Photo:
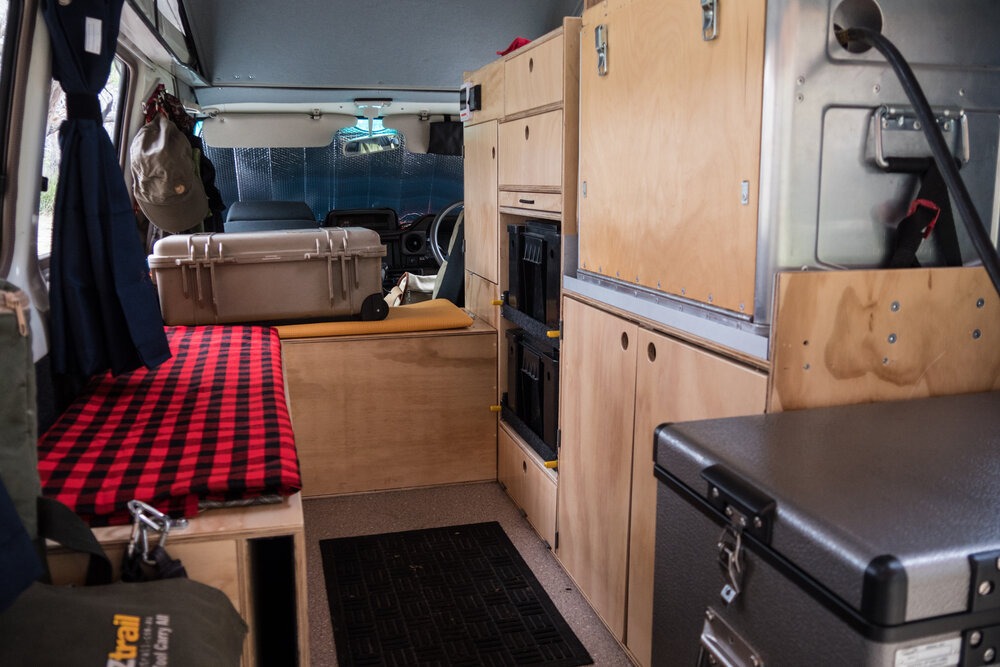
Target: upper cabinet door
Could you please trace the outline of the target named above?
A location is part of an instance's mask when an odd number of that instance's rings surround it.
[[[581,42],[579,261],[581,269],[750,316],[754,300],[764,39],[766,0],[743,0],[723,4],[717,39],[703,40],[701,5],[691,0],[608,0],[584,12]],[[595,31],[600,25],[607,45],[607,73],[599,75]]]
[[[562,182],[563,154],[563,111],[556,110],[500,124],[499,133],[500,141],[499,186],[506,189],[515,188],[539,191],[560,191]]]
[[[561,102],[563,94],[563,58],[564,36],[560,34],[537,45],[523,48],[524,52],[514,56],[505,61],[504,73],[505,89],[505,112],[507,116]]]
[[[464,164],[465,190],[465,234],[466,244],[465,261],[466,269],[495,284],[499,283],[498,270],[498,217],[497,180],[498,170],[497,121],[491,121],[464,127],[465,156]]]

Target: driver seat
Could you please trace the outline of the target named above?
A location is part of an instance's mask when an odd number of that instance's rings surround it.
[[[447,299],[459,307],[464,307],[464,275],[465,271],[464,252],[465,248],[464,229],[464,208],[459,214],[452,232],[448,247],[448,253],[438,272],[431,298],[442,298]]]

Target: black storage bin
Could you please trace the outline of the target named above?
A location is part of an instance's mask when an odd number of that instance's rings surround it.
[[[527,336],[520,328],[507,331],[508,349],[508,386],[506,407],[554,452],[557,444],[558,412],[558,351],[547,343]]]
[[[519,380],[521,364],[521,340],[524,332],[520,329],[508,329],[506,333],[507,345],[507,379],[506,406],[520,419],[518,395],[519,395]]]
[[[558,224],[540,221],[527,221],[525,225],[508,225],[509,248],[508,304],[520,311],[554,329],[559,327],[559,302],[561,278],[560,268],[561,242]]]
[[[522,291],[522,276],[521,259],[523,255],[523,245],[525,225],[521,224],[507,224],[508,242],[508,286],[506,302],[510,307],[523,312],[522,307],[523,302]]]
[[[1000,497],[997,473],[1000,451],[1000,391],[669,424],[655,430],[655,459],[645,473],[658,478],[656,530],[652,663],[658,665],[733,664],[775,667],[915,667],[995,664],[1000,646]]]

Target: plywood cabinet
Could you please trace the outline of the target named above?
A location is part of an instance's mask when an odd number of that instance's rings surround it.
[[[560,103],[563,99],[564,50],[566,41],[565,33],[557,33],[550,38],[535,45],[530,49],[521,50],[504,62],[505,115],[509,116],[534,109]]]
[[[628,563],[629,507],[631,490],[633,423],[634,416],[637,325],[572,299],[563,301],[564,322],[562,391],[560,404],[562,440],[559,462],[559,484],[557,557],[616,637],[624,637]]]
[[[551,547],[555,542],[557,486],[556,477],[553,471],[544,467],[543,463],[536,454],[522,443],[517,435],[508,430],[505,424],[498,429],[498,479],[503,484],[511,498],[523,511],[527,520],[535,530]]]
[[[563,179],[562,167],[563,127],[563,112],[558,110],[502,123],[499,130],[500,137],[499,186],[505,189],[546,190],[561,191]]]
[[[465,128],[466,278],[467,305],[496,328],[500,350],[508,351],[507,330],[519,326],[544,339],[545,348],[558,347],[558,340],[545,338],[546,329],[555,334],[553,326],[519,320],[517,325],[502,317],[493,300],[502,299],[510,286],[507,225],[540,219],[557,223],[560,233],[575,233],[579,70],[579,17],[566,17],[562,26],[486,67],[465,75],[465,82],[483,82],[483,110],[473,113]],[[531,440],[552,459],[551,451],[539,444],[543,437],[532,438],[531,426],[520,436],[511,423],[519,418],[509,409],[499,429],[497,474],[511,497],[524,511],[536,531],[552,545],[555,540],[557,471],[547,468],[526,440]],[[498,354],[498,391],[501,396],[508,391],[508,353]],[[499,82],[502,89],[502,110],[497,114],[488,89]],[[548,266],[563,267],[562,257],[556,252]]]
[[[465,122],[467,126],[492,120],[498,120],[504,116],[504,67],[502,61],[494,61],[473,72],[467,72],[463,78],[463,82],[471,86],[479,86],[479,93],[481,108],[471,112],[471,118]]]
[[[637,338],[636,352],[637,356],[629,550],[626,644],[641,666],[651,665],[653,569],[655,538],[657,482],[653,475],[653,434],[656,427],[663,423],[764,413],[767,388],[767,374],[656,332],[640,329]]]
[[[652,625],[652,584],[655,530],[656,483],[652,473],[654,428],[661,423],[764,412],[767,389],[767,374],[659,333],[639,327],[637,323],[573,299],[564,299],[564,373],[558,516],[558,557],[614,634],[627,645],[641,665],[649,665]]]
[[[498,282],[498,245],[499,241],[497,184],[498,166],[497,121],[490,121],[476,125],[467,126],[464,131],[465,153],[465,236],[466,242],[465,265],[468,270],[495,284]]]
[[[754,307],[763,63],[765,0],[747,0],[727,4],[719,14],[719,37],[713,41],[702,40],[702,6],[688,0],[609,0],[585,11],[581,36],[580,153],[579,267],[587,272],[693,300],[748,316]],[[608,73],[600,75],[594,38],[597,26],[603,26],[608,46]]]

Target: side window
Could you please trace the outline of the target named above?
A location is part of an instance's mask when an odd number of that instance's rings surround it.
[[[18,28],[23,9],[21,0],[0,0],[0,139],[0,173],[4,169],[7,159],[6,148],[12,92]]]
[[[66,108],[65,95],[57,81],[53,80],[51,87],[43,161],[43,191],[40,198],[37,246],[38,257],[41,261],[49,256],[51,249],[53,212],[60,164],[59,129],[66,116]],[[124,97],[127,86],[127,69],[123,61],[116,57],[113,63],[107,84],[99,96],[105,128],[117,148],[119,143],[120,102]]]

